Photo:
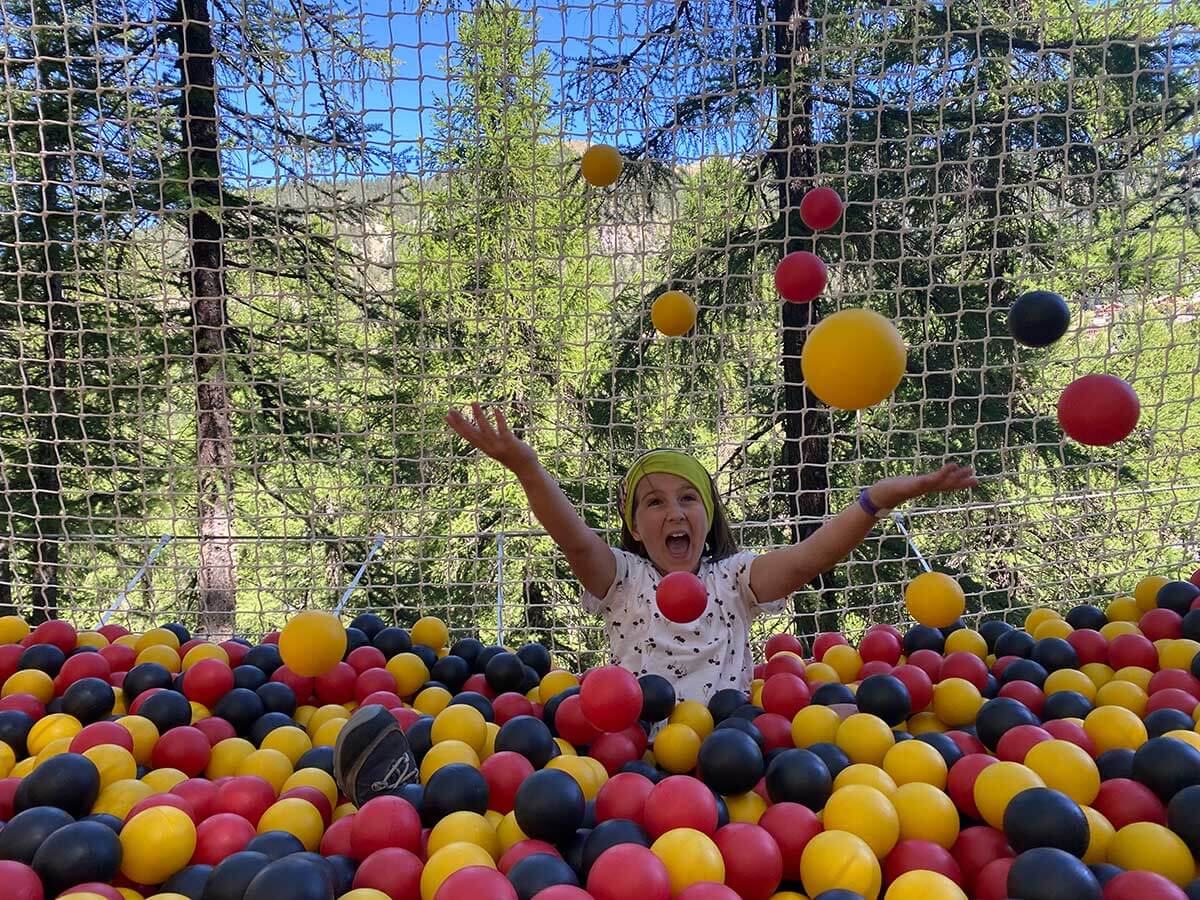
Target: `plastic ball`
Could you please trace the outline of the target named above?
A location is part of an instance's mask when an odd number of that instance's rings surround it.
[[[966,900],[966,896],[958,885],[944,874],[924,869],[919,869],[903,873],[890,884],[885,895],[886,900]]]
[[[1008,325],[1014,340],[1023,345],[1040,348],[1051,345],[1064,335],[1070,323],[1070,311],[1064,299],[1059,295],[1050,291],[1036,290],[1021,294],[1010,308],[1008,314]]]
[[[606,187],[616,182],[620,175],[623,167],[623,161],[620,153],[615,147],[599,144],[590,146],[583,154],[581,160],[581,175],[587,183],[596,187]]]
[[[795,251],[784,256],[776,266],[775,275],[775,282],[778,293],[787,301],[795,303],[807,303],[819,296],[828,283],[828,269],[823,260],[815,254],[807,251]]]
[[[801,199],[799,210],[801,219],[806,226],[815,231],[830,229],[842,215],[843,201],[834,189],[822,186],[808,190]]]
[[[101,786],[99,770],[92,760],[80,754],[63,753],[49,759],[37,766],[34,771],[21,780],[14,796],[14,810],[18,813],[34,807],[53,807],[63,810],[76,818],[88,813],[99,795]]]
[[[518,893],[506,877],[494,869],[484,866],[468,866],[452,873],[442,883],[435,895],[435,900],[477,900],[482,897],[493,898],[497,900],[518,900]]]
[[[423,863],[417,855],[404,849],[393,847],[379,850],[363,859],[354,875],[353,886],[356,890],[371,889],[382,891],[388,898],[402,897],[415,899],[419,894]]]
[[[863,713],[856,713],[844,719],[838,729],[835,740],[837,746],[845,752],[853,762],[880,765],[887,753],[895,743],[895,738],[891,730],[883,720],[875,716]]]
[[[573,833],[580,825],[583,819],[585,803],[584,795],[576,781],[567,773],[551,769],[546,769],[528,776],[517,791],[514,807],[517,823],[523,832],[530,837],[554,842],[563,835]]]
[[[120,840],[112,830],[101,823],[83,821],[69,824],[50,833],[38,848],[30,864],[40,878],[48,894],[54,896],[73,886],[89,882],[108,882],[117,875],[122,855]],[[9,896],[7,883],[4,893]]]
[[[696,765],[701,746],[701,739],[691,728],[682,724],[667,724],[659,733],[654,742],[654,752],[657,765],[666,771],[675,774],[680,774],[692,771]]]
[[[166,806],[158,806],[144,811],[127,821],[120,835],[122,850],[121,873],[134,882],[145,884],[159,884],[186,866],[194,852],[196,844],[196,828],[191,818],[181,810]]]
[[[641,900],[670,900],[672,893],[672,884],[667,866],[653,851],[637,844],[621,844],[610,848],[600,855],[590,868],[587,880],[587,891],[597,900],[624,900],[634,895]]]
[[[1090,374],[1073,381],[1063,392],[1058,402],[1058,419],[1064,432],[1079,443],[1092,446],[1109,446],[1122,440],[1130,434],[1137,425],[1140,413],[1140,403],[1137,395],[1130,385],[1118,377],[1106,374]]]
[[[799,803],[816,811],[822,808],[832,792],[832,779],[828,767],[819,756],[805,749],[785,750],[773,758],[766,771],[766,789],[773,803]]]
[[[1104,900],[1142,900],[1152,897],[1156,900],[1187,900],[1188,894],[1173,882],[1156,873],[1145,871],[1125,871],[1116,875],[1104,884]]]
[[[1096,798],[1091,805],[1118,829],[1130,823],[1141,821],[1166,824],[1166,809],[1162,803],[1150,789],[1140,783],[1127,778],[1114,778],[1103,781]]]
[[[717,846],[708,835],[691,828],[675,828],[663,834],[655,840],[650,849],[663,863],[667,870],[673,895],[677,895],[693,883],[710,881],[720,883],[724,881],[725,872],[723,856]]]
[[[1195,863],[1190,850],[1183,839],[1163,825],[1149,822],[1134,822],[1118,829],[1108,848],[1108,861],[1127,870],[1136,869],[1154,872],[1167,878],[1181,887],[1191,881],[1195,873]]]
[[[948,768],[942,755],[928,743],[914,740],[897,744],[888,751],[882,762],[882,767],[898,785],[916,782],[926,783],[940,788],[945,786],[948,774]]]
[[[1144,723],[1130,710],[1116,706],[1102,706],[1089,713],[1084,722],[1084,729],[1094,744],[1098,754],[1114,749],[1121,748],[1136,750],[1148,737]]]
[[[1037,847],[1056,847],[1082,859],[1088,847],[1090,831],[1087,817],[1076,802],[1062,793],[1048,788],[1031,788],[1018,793],[1008,804],[1003,817],[1003,830],[1011,846],[1019,853]]]
[[[670,776],[655,785],[647,796],[643,818],[644,828],[653,840],[672,829],[689,828],[708,834],[714,833],[718,826],[718,812],[716,800],[711,790],[698,780],[685,776]]]
[[[1029,788],[1044,787],[1040,777],[1026,766],[1013,762],[1002,761],[982,769],[974,781],[973,798],[982,818],[994,828],[1003,828],[1005,810],[1014,797]]]
[[[961,588],[953,578],[941,572],[925,572],[913,579],[905,589],[905,605],[911,615],[920,623],[929,627],[940,628],[950,625],[960,617],[965,607],[965,597]]]
[[[669,336],[681,336],[692,330],[697,321],[697,307],[694,300],[684,291],[672,290],[659,295],[652,304],[651,313],[652,324],[662,334]],[[692,619],[673,620],[674,621],[691,621]]]
[[[495,863],[487,852],[474,844],[464,843],[455,843],[444,847],[430,856],[423,869],[420,879],[420,900],[434,900],[441,885],[454,873],[473,866],[495,867]]]
[[[916,782],[900,786],[889,798],[898,816],[900,841],[915,840],[932,843],[948,849],[954,845],[960,830],[960,815],[954,803],[947,794],[932,785]]]
[[[824,809],[823,819],[826,829],[845,831],[862,838],[878,858],[886,856],[899,839],[900,829],[898,816],[889,799],[876,789],[862,785],[849,785],[834,792],[830,797]]]
[[[894,391],[905,371],[907,351],[903,340],[894,324],[879,314],[865,309],[843,309],[825,318],[809,333],[802,352],[801,365],[805,381],[816,396],[829,406],[847,410],[863,409],[880,402]]]
[[[808,840],[801,857],[800,868],[802,882],[813,897],[829,890],[841,889],[853,891],[868,900],[874,900],[879,894],[882,877],[879,861],[861,838],[843,831],[827,830]]]
[[[717,729],[702,742],[698,758],[698,763],[704,782],[721,795],[738,795],[750,790],[764,774],[764,766],[762,750],[752,737],[741,731],[723,727]]]
[[[613,732],[620,731],[636,723],[642,707],[642,695],[640,686],[633,674],[618,666],[605,666],[592,671],[581,687],[580,699],[585,717],[599,730]]]
[[[1083,862],[1060,849],[1047,847],[1030,850],[1017,857],[1009,871],[1007,883],[1007,895],[1025,900],[1101,900],[1101,888],[1095,877]]]
[[[293,672],[301,676],[314,677],[328,672],[341,662],[346,650],[347,642],[345,629],[335,617],[325,612],[309,610],[298,614],[288,621],[279,637],[279,653],[284,663]]]

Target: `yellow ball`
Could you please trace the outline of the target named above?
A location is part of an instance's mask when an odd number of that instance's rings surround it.
[[[1136,623],[1140,618],[1142,612],[1134,598],[1126,596],[1122,596],[1113,599],[1105,608],[1105,614],[1108,622],[1125,622]]]
[[[1089,828],[1089,845],[1083,857],[1085,863],[1091,865],[1107,861],[1108,855],[1108,849],[1115,834],[1115,830],[1107,818],[1091,807],[1086,805],[1081,807],[1087,819]]]
[[[4,778],[8,776],[17,762],[15,752],[10,745],[0,740],[0,778]]]
[[[983,703],[983,698],[973,683],[961,678],[951,677],[940,681],[934,688],[932,707],[934,714],[946,725],[954,727],[973,723],[979,710]]]
[[[1160,669],[1177,669],[1190,670],[1191,661],[1200,651],[1200,643],[1190,639],[1182,638],[1169,641],[1159,654],[1160,664]]]
[[[161,646],[177,651],[181,645],[177,636],[174,632],[164,628],[154,628],[137,637],[134,647],[136,653],[140,654],[150,647]]]
[[[985,821],[997,829],[1002,829],[1004,812],[1011,801],[1018,793],[1032,787],[1043,787],[1044,783],[1038,775],[1026,766],[1015,762],[1002,761],[993,764],[981,770],[974,783],[973,796],[976,805]]]
[[[27,693],[32,695],[44,704],[50,702],[53,698],[55,693],[53,679],[46,673],[37,669],[24,669],[16,672],[7,678],[0,690],[0,697],[5,697],[18,693]]]
[[[1133,713],[1140,718],[1144,714],[1148,699],[1146,692],[1134,683],[1114,679],[1097,690],[1095,701],[1098,708],[1110,706],[1123,708]]]
[[[1114,676],[1114,670],[1106,664],[1100,663],[1089,663],[1080,667],[1080,671],[1087,676],[1094,686],[1092,693],[1094,698],[1095,690],[1112,680]]]
[[[30,634],[30,627],[21,617],[13,615],[0,617],[0,644],[13,644],[18,643]]]
[[[1043,691],[1048,696],[1057,692],[1070,691],[1079,693],[1085,697],[1091,702],[1095,700],[1097,687],[1088,675],[1077,669],[1063,668],[1050,673],[1045,680]]]
[[[1080,805],[1090,804],[1097,796],[1100,786],[1100,777],[1097,766],[1091,756],[1076,744],[1062,740],[1050,740],[1035,744],[1027,753],[1024,764],[1041,778],[1046,786],[1065,794]]]
[[[949,726],[942,722],[932,710],[917,713],[908,720],[908,732],[915,736],[927,733],[944,733],[949,730]]]
[[[767,808],[767,803],[760,795],[752,790],[741,795],[727,796],[724,799],[732,822],[751,824],[756,824]]]
[[[239,761],[235,770],[235,775],[242,776],[254,775],[261,778],[269,783],[277,796],[281,793],[283,785],[293,772],[292,764],[288,757],[278,750],[266,749],[259,749],[248,754]]]
[[[954,652],[968,652],[982,659],[986,659],[988,652],[987,643],[980,633],[971,629],[963,628],[949,634],[945,640],[944,651],[947,655]]]
[[[77,635],[77,646],[82,647],[94,647],[97,649],[101,649],[110,643],[102,634],[92,631],[80,631]]]
[[[132,778],[114,781],[101,790],[91,810],[93,814],[106,813],[123,820],[137,803],[155,793],[154,787]]]
[[[60,895],[58,900],[105,900],[104,896],[88,891],[72,891],[72,892]],[[172,896],[171,900],[175,900]]]
[[[495,862],[487,851],[475,844],[464,842],[448,844],[430,855],[422,871],[420,882],[420,890],[421,900],[434,900],[439,886],[453,873],[461,869],[473,866],[485,866],[495,869]]]
[[[1040,607],[1032,610],[1028,613],[1024,621],[1023,626],[1024,630],[1032,636],[1036,629],[1045,622],[1060,618],[1059,613],[1047,607]]]
[[[157,793],[166,793],[180,783],[189,779],[187,774],[175,768],[162,768],[149,771],[140,780],[149,786]]]
[[[900,840],[923,840],[935,843],[950,850],[959,835],[960,825],[959,813],[953,802],[946,793],[932,785],[920,782],[912,782],[899,787],[890,798],[899,820]]]
[[[356,888],[340,896],[337,900],[391,900],[388,894],[378,890],[370,888]]]
[[[907,610],[918,623],[931,627],[943,628],[953,624],[962,614],[965,608],[965,596],[959,584],[951,576],[938,572],[924,572],[912,580],[905,589],[904,599]]]
[[[425,755],[420,765],[420,775],[422,784],[427,783],[434,773],[444,766],[454,764],[465,764],[479,769],[480,763],[477,753],[468,745],[460,741],[446,740],[432,746]]]
[[[419,619],[413,626],[411,630],[411,639],[413,644],[427,646],[434,650],[438,650],[448,645],[449,633],[446,625],[441,619],[431,616],[426,616]]]
[[[212,747],[210,759],[205,771],[206,777],[210,779],[236,775],[241,762],[256,751],[253,744],[242,738],[233,737],[222,740]]]
[[[1194,731],[1190,731],[1179,729],[1175,729],[1164,733],[1163,737],[1168,737],[1183,741],[1200,750],[1200,734]]]
[[[803,749],[817,743],[832,743],[842,722],[837,712],[827,706],[812,704],[799,710],[792,721],[792,738],[796,747]]]
[[[190,701],[191,715],[191,725],[200,721],[211,717],[211,712],[203,705],[195,701]]]
[[[344,718],[334,718],[324,723],[313,736],[313,743],[315,747],[335,746],[338,735],[348,720]]]
[[[130,633],[132,634],[123,635],[119,637],[114,641],[112,643],[128,647],[136,651],[137,645],[141,635],[136,633]]]
[[[802,351],[801,364],[804,380],[813,393],[828,406],[845,410],[856,410],[875,405],[886,398],[894,391],[905,371],[907,351],[903,339],[895,325],[885,317],[873,311],[860,308],[848,308],[827,316],[810,331]]]
[[[559,748],[561,755],[574,757],[578,755],[574,747],[567,741],[563,738],[557,736],[554,740]]]
[[[273,729],[263,740],[261,744],[261,750],[274,750],[283,754],[294,767],[302,755],[312,749],[312,742],[308,735],[298,727],[292,726]]]
[[[680,724],[685,725],[698,735],[702,740],[712,732],[714,727],[713,717],[705,705],[696,701],[689,700],[678,703],[668,718],[668,724]]]
[[[308,610],[298,614],[289,620],[280,634],[278,648],[283,661],[291,671],[301,676],[314,677],[327,673],[343,659],[347,644],[346,632],[340,621],[331,614],[315,610]]]
[[[286,831],[299,839],[307,851],[314,851],[319,847],[324,831],[324,823],[321,814],[314,805],[306,800],[296,797],[276,801],[264,812],[258,824],[258,834],[270,831]]]
[[[564,670],[552,669],[542,678],[538,689],[539,695],[538,702],[544,704],[559,693],[566,690],[579,685],[577,676]]]
[[[587,183],[596,187],[606,187],[616,182],[623,170],[623,160],[619,151],[615,148],[608,145],[598,144],[590,146],[583,154],[580,163],[582,176]]]
[[[810,686],[825,683],[840,683],[840,679],[836,670],[831,666],[822,662],[819,662],[806,666],[804,678]]]
[[[192,820],[184,811],[171,807],[159,806],[144,810],[126,822],[119,836],[122,847],[121,873],[134,882],[140,884],[159,884],[186,866],[195,850],[196,834]]]
[[[887,855],[899,840],[899,819],[895,809],[884,793],[864,785],[849,785],[832,793],[824,807],[823,820],[826,829],[844,831],[856,835],[865,841],[877,857],[882,858]]]
[[[29,755],[37,755],[51,742],[65,738],[71,739],[82,730],[82,724],[73,716],[63,713],[57,713],[45,716],[34,723],[27,736],[26,742]]]
[[[1074,630],[1068,623],[1061,619],[1056,618],[1047,621],[1038,626],[1032,636],[1038,641],[1048,638],[1057,638],[1066,639]]]
[[[485,760],[495,753],[495,742],[500,730],[500,726],[493,722],[485,722],[485,735],[484,746],[479,754],[481,761]]]
[[[34,769],[37,761],[36,757],[30,756],[16,763],[9,773],[9,777],[18,778],[23,778],[30,774]]]
[[[864,713],[854,713],[840,723],[834,742],[855,762],[880,765],[887,753],[895,745],[895,738],[890,727],[881,719],[873,715]]]
[[[467,811],[459,811],[452,813],[438,821],[429,834],[427,855],[432,855],[444,847],[457,842],[465,842],[481,847],[494,859],[499,859],[499,841],[495,830],[482,815]]]
[[[509,812],[503,816],[500,824],[496,826],[497,836],[500,844],[501,854],[506,853],[513,845],[529,838],[519,827],[514,812]]]
[[[883,768],[899,786],[915,782],[928,784],[940,789],[946,786],[948,774],[948,768],[943,757],[930,745],[918,740],[906,740],[895,745],[886,754],[883,761]]]
[[[1144,667],[1136,666],[1126,666],[1114,671],[1111,681],[1119,681],[1131,683],[1148,693],[1149,683],[1153,676],[1152,672]]]
[[[337,804],[339,793],[335,779],[322,769],[314,768],[305,768],[293,772],[284,783],[280,794],[284,793],[296,787],[313,787],[321,791],[328,799],[332,807]]]
[[[1147,740],[1147,733],[1144,723],[1130,710],[1117,706],[1103,706],[1092,710],[1084,720],[1084,730],[1095,745],[1097,756],[1109,750],[1123,748],[1135,750]]]
[[[665,292],[656,298],[651,309],[651,322],[661,334],[668,336],[681,336],[692,330],[697,320],[697,307],[693,299],[683,291],[674,290]]]
[[[659,766],[673,774],[682,774],[692,771],[696,766],[701,743],[700,737],[688,726],[680,723],[673,723],[665,726],[654,739],[654,753]]]
[[[314,737],[321,727],[335,719],[348,719],[350,714],[346,708],[339,704],[328,704],[319,708],[311,714],[305,727],[310,737]]]
[[[862,667],[863,661],[857,650],[851,646],[838,644],[829,648],[820,661],[833,669],[842,683],[847,684],[854,681]]]
[[[209,643],[204,643],[193,646],[184,656],[182,662],[182,671],[187,671],[198,662],[208,659],[215,659],[227,665],[229,661],[228,655],[224,648],[218,645]]]
[[[469,746],[478,754],[482,751],[487,735],[486,722],[482,714],[474,707],[464,704],[448,706],[438,713],[432,725],[431,738],[433,744],[451,740],[460,742]]]
[[[863,785],[871,787],[890,797],[897,791],[897,784],[890,774],[881,767],[863,763],[854,763],[843,768],[833,780],[833,790],[838,790],[848,785]]]
[[[815,835],[806,845],[802,853],[800,867],[801,880],[812,897],[830,890],[839,889],[852,891],[869,900],[876,900],[881,886],[882,874],[878,860],[867,843],[857,836],[844,831],[827,830]]]
[[[966,894],[950,879],[944,875],[933,871],[917,869],[903,873],[890,884],[885,894],[885,900],[967,900]]]
[[[336,807],[333,812],[332,819],[334,822],[349,815],[353,815],[357,812],[357,808],[353,803],[347,802]]]
[[[1193,879],[1196,869],[1196,864],[1187,845],[1181,838],[1164,826],[1148,822],[1133,822],[1116,831],[1108,847],[1107,861],[1122,868],[1146,870],[1162,875],[1181,887]]]
[[[1168,578],[1158,575],[1151,575],[1143,578],[1137,583],[1134,592],[1134,598],[1139,609],[1143,613],[1155,608],[1157,604],[1157,596],[1160,589],[1169,582]]]
[[[296,708],[293,718],[299,726],[307,731],[307,726],[312,717],[317,711],[316,707],[309,705],[303,705]]]
[[[177,675],[181,670],[181,660],[176,650],[163,644],[153,644],[138,652],[136,659],[136,664],[156,663],[162,666],[172,673]]]
[[[51,741],[37,754],[35,768],[47,760],[55,756],[67,753],[72,739],[69,737],[63,737]]]
[[[413,707],[423,714],[437,716],[449,706],[452,696],[449,691],[444,688],[434,686],[422,690],[413,701]]]
[[[407,697],[414,695],[429,678],[431,674],[422,659],[413,653],[400,653],[390,659],[386,666],[387,671],[394,677],[397,683],[396,692],[398,696]]]
[[[708,836],[697,830],[689,828],[675,828],[660,836],[651,846],[651,850],[663,863],[667,870],[673,897],[689,886],[698,882],[709,882],[724,883],[725,869],[723,857],[716,845]]]
[[[558,769],[567,773],[577,782],[586,800],[594,799],[601,785],[597,783],[595,771],[587,762],[587,757],[563,754],[553,758],[547,763],[546,768]]]

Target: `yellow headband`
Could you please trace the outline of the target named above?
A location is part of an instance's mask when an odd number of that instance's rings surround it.
[[[645,475],[656,473],[669,473],[684,479],[700,493],[711,527],[714,514],[714,501],[709,473],[701,463],[691,456],[680,451],[667,449],[656,449],[643,454],[630,468],[625,477],[623,485],[622,511],[626,525],[632,528],[636,486]]]

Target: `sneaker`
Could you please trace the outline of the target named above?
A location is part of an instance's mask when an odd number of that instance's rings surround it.
[[[358,809],[375,796],[397,794],[404,785],[419,781],[419,769],[405,734],[389,711],[381,705],[369,705],[357,709],[340,732],[335,743],[333,766],[335,779],[340,790]]]

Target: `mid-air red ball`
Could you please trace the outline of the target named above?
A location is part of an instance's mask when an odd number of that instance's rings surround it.
[[[824,261],[817,255],[807,251],[795,251],[784,256],[777,265],[774,277],[778,293],[787,301],[797,303],[805,303],[810,302],[820,295],[827,285],[828,279],[828,270]]]
[[[661,614],[670,621],[680,623],[689,623],[699,618],[707,607],[708,599],[707,592],[702,581],[691,572],[680,571],[670,573],[662,578],[656,590],[656,603]]]
[[[1136,427],[1140,414],[1140,402],[1134,389],[1124,380],[1108,374],[1090,374],[1075,380],[1063,391],[1058,403],[1058,420],[1064,432],[1079,443],[1091,446],[1110,446],[1126,438]]]
[[[822,186],[810,190],[802,197],[799,209],[801,220],[806,226],[815,231],[828,230],[839,220],[843,212],[843,200],[834,189]]]

